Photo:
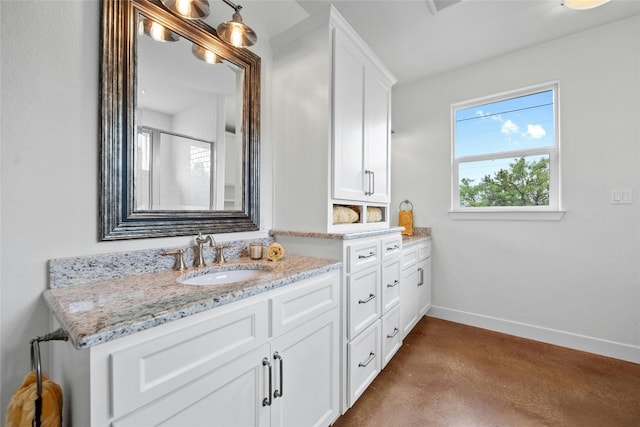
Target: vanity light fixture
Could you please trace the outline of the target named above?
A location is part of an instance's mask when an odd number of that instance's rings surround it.
[[[242,6],[235,4],[229,0],[221,0],[233,9],[234,13],[231,20],[220,24],[217,28],[217,34],[222,40],[231,45],[237,47],[246,47],[254,45],[257,41],[257,36],[255,32],[243,22],[240,12]],[[161,0],[162,4],[173,13],[183,18],[190,19],[203,19],[209,15],[210,8],[208,0]]]
[[[563,0],[562,5],[567,7],[571,9],[580,10],[585,10],[595,8],[604,4],[611,0]]]
[[[196,44],[192,44],[192,52],[195,57],[206,63],[211,64],[219,64],[223,62],[220,57],[211,51],[200,46]]]
[[[162,4],[168,9],[179,16],[188,19],[201,19],[207,17],[209,14],[210,8],[208,0],[161,0]]]
[[[217,34],[223,41],[236,47],[245,47],[254,45],[257,41],[257,36],[255,32],[243,22],[240,12],[242,6],[234,4],[229,0],[221,0],[235,10],[231,20],[220,24],[217,28]]]
[[[175,33],[154,21],[143,16],[139,23],[139,29],[138,27],[139,34],[143,34],[148,36],[157,41],[162,42],[174,42],[179,40],[179,36]]]

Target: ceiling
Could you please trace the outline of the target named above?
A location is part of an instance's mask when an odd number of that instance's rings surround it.
[[[328,7],[332,3],[394,74],[400,84],[463,66],[615,21],[640,14],[640,0],[612,0],[599,8],[580,11],[561,6],[561,0],[333,0],[239,0],[245,22],[256,30],[262,43],[312,14]],[[222,2],[213,1],[212,7],[213,20],[227,20],[232,10]],[[437,7],[451,4],[438,11]]]

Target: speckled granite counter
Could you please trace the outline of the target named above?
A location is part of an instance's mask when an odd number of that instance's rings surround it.
[[[49,289],[44,292],[44,299],[77,349],[86,348],[191,315],[293,283],[303,279],[341,268],[341,262],[334,260],[287,255],[281,261],[273,262],[264,260],[254,261],[247,258],[238,258],[225,266],[229,269],[239,269],[249,263],[269,271],[257,279],[223,285],[209,286],[196,286],[184,285],[177,282],[183,275],[201,274],[216,267],[204,267],[198,270],[190,269],[185,272],[169,271],[147,273]]]
[[[361,231],[346,233],[332,233],[310,232],[299,231],[281,230],[270,230],[270,236],[276,236],[280,235],[285,236],[303,237],[312,238],[320,238],[338,240],[347,240],[378,236],[391,233],[404,231],[404,227],[391,227],[389,228]]]
[[[431,227],[414,227],[414,232],[412,236],[402,236],[403,240],[403,246],[410,246],[415,244],[426,239],[431,239]]]

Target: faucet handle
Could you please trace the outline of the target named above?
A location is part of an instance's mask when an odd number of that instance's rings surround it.
[[[213,246],[216,251],[216,261],[215,263],[220,265],[226,263],[223,250],[231,246],[228,244],[215,244],[217,245]]]
[[[165,251],[161,253],[161,255],[166,256],[171,255],[175,255],[175,262],[173,268],[174,270],[178,271],[182,271],[186,269],[183,256],[184,252],[185,252],[184,249],[176,249],[178,250],[170,251]]]

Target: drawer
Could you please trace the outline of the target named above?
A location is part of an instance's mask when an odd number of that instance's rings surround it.
[[[400,347],[402,343],[400,328],[400,306],[397,305],[385,315],[382,318],[381,326],[382,358],[382,367],[384,368]]]
[[[418,246],[411,246],[407,248],[403,248],[402,255],[402,262],[401,269],[404,270],[418,263]]]
[[[380,273],[380,266],[375,266],[367,270],[352,275],[347,277],[348,320],[348,338],[352,339],[374,322],[381,316]]]
[[[418,260],[422,260],[430,257],[431,255],[431,242],[430,240],[423,243],[421,243],[418,247]]]
[[[163,395],[179,388],[206,374],[214,367],[238,357],[266,342],[268,338],[269,313],[267,300],[213,317],[208,316],[206,320],[194,324],[187,328],[176,330],[121,350],[112,352],[110,356],[111,400],[113,416],[118,417]]]
[[[351,407],[379,373],[381,369],[381,364],[380,319],[365,331],[356,339],[348,343],[347,347],[348,367],[349,376],[348,381],[348,406]]]
[[[381,259],[380,248],[380,240],[376,238],[377,239],[370,239],[362,240],[347,246],[347,274],[351,274],[379,264]]]
[[[277,336],[307,322],[318,315],[339,306],[340,293],[340,272],[336,271],[329,274],[325,274],[320,277],[307,279],[296,285],[291,285],[282,290],[281,294],[270,298],[271,314],[272,312],[271,336]]]
[[[400,234],[381,239],[381,245],[382,261],[385,262],[392,259],[400,258],[402,251],[402,238]]]
[[[385,263],[382,267],[382,279],[381,283],[382,305],[382,314],[386,313],[394,306],[400,302],[400,259]]]

